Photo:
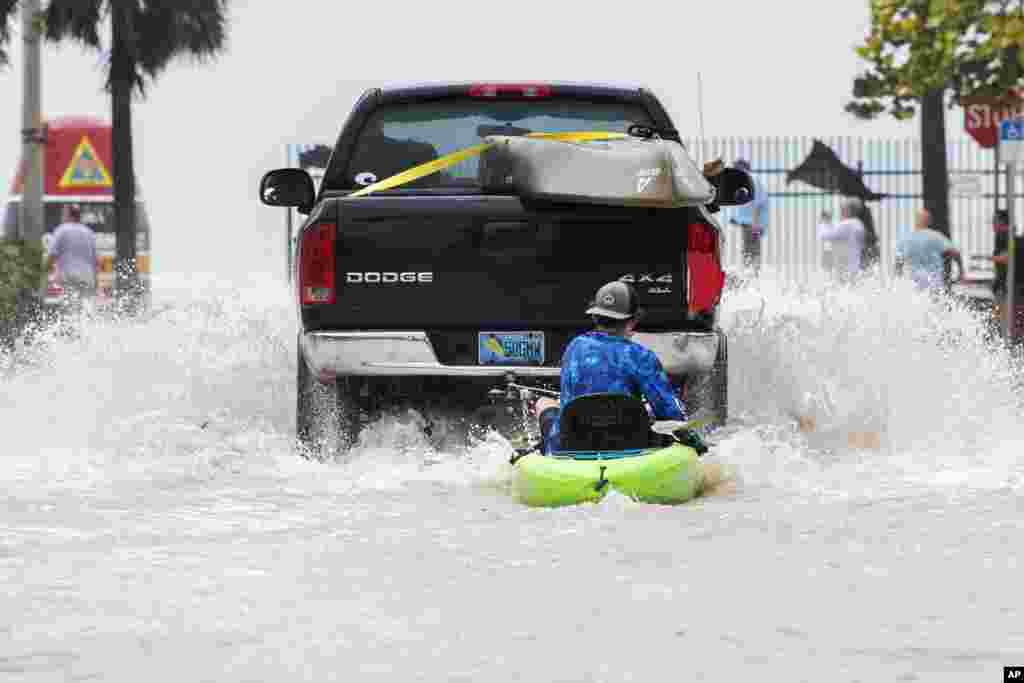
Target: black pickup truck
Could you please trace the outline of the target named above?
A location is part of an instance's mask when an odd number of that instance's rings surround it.
[[[535,201],[509,193],[484,193],[478,180],[479,159],[471,158],[405,185],[353,198],[353,192],[410,168],[480,143],[488,135],[522,135],[532,132],[627,131],[639,125],[679,141],[666,110],[650,91],[642,87],[570,84],[462,84],[450,83],[370,89],[363,94],[342,127],[318,191],[302,169],[276,169],[263,176],[258,196],[266,205],[295,207],[308,216],[297,233],[294,278],[299,309],[297,437],[302,447],[314,453],[346,448],[372,416],[395,402],[481,404],[510,382],[557,387],[561,352],[571,338],[591,326],[583,311],[599,285],[616,279],[633,283],[646,314],[635,340],[654,349],[678,386],[691,413],[721,422],[726,418],[727,359],[725,335],[716,326],[718,304],[724,280],[719,258],[721,227],[714,215],[719,206],[750,200],[749,177],[727,168],[714,205],[673,209],[602,206]]]

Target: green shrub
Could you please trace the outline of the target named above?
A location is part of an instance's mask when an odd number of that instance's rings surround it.
[[[18,311],[19,300],[28,292],[34,290],[38,291],[44,284],[45,266],[42,245],[18,240],[16,241],[0,241],[0,320],[5,325],[13,323]]]

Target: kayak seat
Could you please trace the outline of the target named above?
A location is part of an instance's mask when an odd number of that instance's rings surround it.
[[[559,423],[561,451],[615,451],[647,448],[650,444],[650,419],[642,401],[631,396],[618,394],[591,394],[578,397],[568,404],[561,414]]]

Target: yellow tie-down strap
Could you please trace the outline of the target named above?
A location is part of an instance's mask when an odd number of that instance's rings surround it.
[[[368,186],[349,195],[351,197],[357,197],[401,186],[427,176],[447,169],[467,159],[477,156],[497,143],[483,143],[457,151],[398,173]],[[589,132],[571,132],[551,133],[541,132],[529,133],[525,137],[571,142],[589,142],[630,138],[628,134],[622,133],[591,131]]]

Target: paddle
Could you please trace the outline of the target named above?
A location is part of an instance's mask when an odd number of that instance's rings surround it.
[[[693,449],[700,457],[710,449],[700,434],[696,430],[706,425],[709,420],[695,420],[687,421],[665,420],[652,423],[651,430],[660,435],[671,437],[674,441]]]
[[[684,422],[676,420],[666,420],[654,421],[651,425],[651,430],[656,433],[667,436],[675,437],[675,432],[680,430],[695,429],[700,429],[708,424],[710,420],[704,419],[697,419]]]

